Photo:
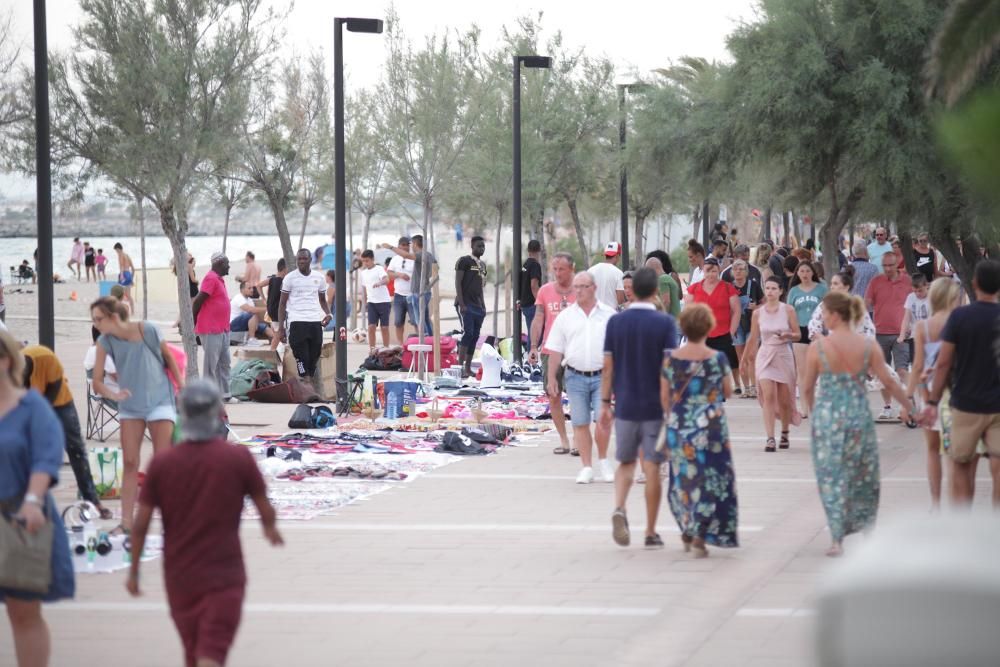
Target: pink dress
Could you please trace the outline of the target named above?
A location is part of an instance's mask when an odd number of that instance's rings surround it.
[[[788,318],[785,304],[781,304],[776,313],[769,313],[765,304],[760,308],[758,321],[761,338],[761,344],[756,356],[755,368],[757,381],[764,379],[790,385],[793,392],[796,381],[796,371],[794,357],[790,342],[777,339],[777,334],[792,331]]]

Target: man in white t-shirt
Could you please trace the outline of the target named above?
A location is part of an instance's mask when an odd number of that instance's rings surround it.
[[[597,300],[616,311],[625,299],[623,280],[623,272],[617,266],[621,252],[621,243],[613,241],[609,241],[604,250],[605,261],[592,266],[588,271],[593,278],[596,286],[596,294]]]
[[[371,354],[375,349],[375,337],[376,327],[380,328],[383,347],[389,347],[389,324],[391,305],[391,299],[388,289],[389,276],[383,267],[375,263],[373,250],[367,249],[361,254],[362,266],[359,276],[364,289],[367,306],[368,330],[368,338]]]
[[[282,341],[287,341],[295,357],[298,375],[304,379],[309,379],[318,390],[317,363],[322,350],[323,328],[332,318],[325,296],[326,286],[325,278],[319,273],[311,270],[312,253],[307,249],[299,249],[296,258],[297,270],[289,273],[282,280],[279,308],[279,320],[278,333]]]
[[[238,291],[230,301],[230,332],[247,332],[248,341],[262,334],[270,340],[273,335],[271,329],[263,320],[266,313],[266,308],[262,306],[256,306],[251,296],[254,287],[248,281],[240,281]]]
[[[411,287],[411,279],[414,267],[414,261],[396,253],[390,261],[388,268],[388,276],[393,282],[394,292],[392,300],[393,320],[398,344],[404,346],[405,324],[408,312],[411,324],[416,325],[417,320],[415,311],[410,309],[409,298],[412,292]],[[399,239],[398,247],[408,252],[410,248],[410,238],[405,236]]]

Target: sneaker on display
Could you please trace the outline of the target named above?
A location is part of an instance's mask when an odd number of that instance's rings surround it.
[[[576,484],[588,484],[592,482],[594,478],[593,469],[590,467],[583,467],[576,478]]]

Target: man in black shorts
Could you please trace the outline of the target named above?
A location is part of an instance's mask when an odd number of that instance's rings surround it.
[[[266,279],[261,281],[255,286],[259,289],[266,289],[266,311],[272,327],[276,335],[271,337],[271,349],[275,350],[280,341],[280,337],[277,333],[279,328],[279,305],[281,297],[282,282],[287,272],[287,265],[283,257],[277,261],[277,272]]]
[[[86,282],[90,282],[92,276],[95,282],[97,281],[96,264],[96,251],[88,242],[84,242],[84,263]]]

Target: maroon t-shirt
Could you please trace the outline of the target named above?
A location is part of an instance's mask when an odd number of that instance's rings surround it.
[[[140,495],[140,503],[160,508],[164,529],[164,578],[168,594],[186,594],[216,590],[245,584],[246,579],[239,536],[240,519],[246,496],[266,491],[265,483],[251,453],[242,446],[232,445],[221,439],[207,442],[185,442],[155,457],[150,463]]]

